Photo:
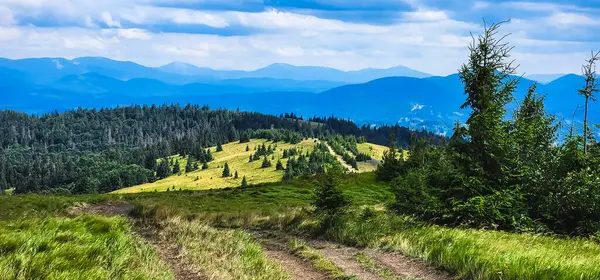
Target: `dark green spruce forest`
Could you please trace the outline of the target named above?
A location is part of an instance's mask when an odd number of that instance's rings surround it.
[[[384,163],[378,171],[378,178],[392,183],[397,198],[393,208],[400,213],[408,213],[422,219],[445,225],[521,231],[553,232],[561,234],[589,236],[600,233],[600,147],[586,119],[583,124],[583,134],[578,134],[571,128],[566,136],[558,133],[561,127],[556,117],[547,113],[544,107],[544,96],[537,93],[535,85],[531,86],[516,110],[507,112],[507,105],[514,100],[513,93],[520,79],[510,77],[517,73],[516,63],[510,59],[511,46],[496,35],[501,24],[495,24],[486,29],[484,34],[476,38],[470,48],[469,61],[458,71],[464,84],[466,99],[462,107],[470,109],[471,113],[466,125],[456,125],[454,133],[445,145],[435,145],[422,139],[411,142],[408,161],[399,160],[392,144],[384,159]],[[594,54],[583,67],[587,85],[579,91],[586,115],[589,103],[598,92],[595,65],[599,58]]]

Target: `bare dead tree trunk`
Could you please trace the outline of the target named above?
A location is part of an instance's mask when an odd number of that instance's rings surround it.
[[[592,50],[591,56],[587,62],[587,63],[582,66],[584,76],[586,80],[585,87],[578,92],[585,98],[584,119],[584,139],[583,146],[584,154],[587,154],[588,122],[588,109],[589,101],[596,101],[594,94],[598,92],[598,85],[596,77],[596,70],[595,65],[596,61],[600,60],[600,52],[594,53]]]
[[[585,100],[584,122],[584,137],[583,142],[584,140],[583,146],[584,154],[587,154],[587,149],[588,131],[588,111],[589,97],[586,97]]]

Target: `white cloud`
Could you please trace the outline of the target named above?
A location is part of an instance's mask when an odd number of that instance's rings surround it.
[[[89,36],[82,36],[84,37],[76,38],[64,38],[64,46],[65,48],[74,49],[92,49],[103,50],[106,48],[104,40],[103,40],[99,38],[93,38]]]
[[[241,25],[266,29],[287,30],[304,30],[302,31],[312,30],[316,32],[331,31],[342,31],[352,33],[385,33],[391,29],[385,26],[379,26],[364,24],[350,23],[337,20],[319,18],[311,15],[304,15],[287,12],[283,12],[275,10],[265,12],[257,13],[232,12],[226,14],[231,15],[230,20],[236,22]]]
[[[151,39],[151,36],[146,30],[134,28],[130,28],[132,29],[106,29],[102,30],[103,35],[108,36],[117,36],[122,38],[131,39],[137,39],[146,40]]]
[[[6,7],[0,6],[0,26],[6,26],[13,25],[15,22],[13,12],[12,10]]]
[[[118,27],[120,28],[121,26],[120,22],[117,20],[113,20],[112,16],[110,13],[106,12],[102,12],[101,16],[105,24],[110,27]]]
[[[21,36],[22,33],[20,29],[12,27],[1,27],[0,25],[0,41],[3,41],[14,40]]]
[[[304,53],[303,49],[300,47],[277,47],[275,50],[276,53],[282,56],[302,56]]]
[[[441,21],[449,19],[447,15],[444,11],[424,10],[419,10],[417,11],[404,13],[404,18],[405,20],[414,21]]]
[[[547,23],[553,25],[561,26],[568,25],[600,25],[600,21],[596,19],[593,19],[583,14],[574,13],[558,12],[553,14],[547,18]]]

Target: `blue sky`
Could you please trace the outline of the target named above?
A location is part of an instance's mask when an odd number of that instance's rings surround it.
[[[349,70],[371,67],[382,68],[401,65],[438,75],[454,73],[466,59],[471,32],[477,35],[482,29],[482,17],[488,22],[512,19],[501,31],[512,34],[508,40],[515,46],[513,57],[520,66],[520,73],[532,74],[580,72],[581,65],[592,49],[600,50],[600,0],[578,1],[530,1],[466,0],[462,1],[438,0],[267,0],[262,1],[252,0],[132,0],[128,1],[110,0],[1,0],[0,5],[0,56],[11,58],[103,56],[120,60],[128,60],[151,66],[157,66],[176,61],[188,62],[200,66],[230,69],[255,69],[277,62],[299,65],[317,65]]]

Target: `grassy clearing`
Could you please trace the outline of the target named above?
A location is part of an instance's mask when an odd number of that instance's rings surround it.
[[[383,154],[388,148],[385,146],[369,143],[359,143],[361,144],[357,144],[358,151],[365,154],[369,155],[374,159],[380,161],[382,160]],[[405,160],[406,160],[408,156],[408,152],[407,150],[403,150],[403,156]]]
[[[0,279],[143,279],[173,279],[168,269],[157,257],[152,249],[145,243],[133,235],[127,220],[123,218],[110,218],[84,215],[73,219],[63,218],[29,219],[0,223]]]
[[[369,155],[374,159],[378,160],[382,160],[383,152],[387,150],[387,147],[385,146],[375,144],[367,143],[359,143],[361,144],[357,144],[358,151],[365,154]]]
[[[118,190],[113,193],[163,192],[174,187],[177,190],[203,190],[219,188],[235,187],[239,187],[242,181],[242,177],[246,176],[248,184],[255,184],[281,181],[284,171],[279,171],[275,170],[276,163],[280,158],[285,167],[287,159],[281,159],[283,150],[295,147],[307,151],[311,151],[315,144],[313,139],[308,139],[296,144],[289,144],[282,142],[275,143],[262,139],[254,139],[247,143],[241,143],[235,142],[222,145],[224,151],[216,152],[216,147],[210,148],[214,158],[209,164],[209,168],[205,170],[200,169],[189,173],[182,173],[182,175],[173,175],[167,178],[155,182],[131,187]],[[251,162],[249,162],[249,156],[255,152],[253,148],[264,143],[267,145],[277,145],[276,151],[273,155],[268,157],[272,164],[272,168],[261,168],[262,159]],[[223,167],[226,162],[229,165],[232,175],[237,171],[239,175],[238,180],[233,177],[222,178]],[[172,156],[171,158],[179,160],[182,171],[185,171],[185,166],[187,162],[187,158],[183,158],[179,156]],[[247,144],[251,150],[246,151]]]
[[[309,206],[314,199],[314,192],[315,180],[306,178],[288,182],[269,183],[243,188],[224,189],[196,192],[147,193],[123,196],[123,198],[132,202],[150,207],[155,206],[166,207],[177,210],[183,214],[196,215],[203,213],[236,213],[241,215],[255,212],[276,213]],[[368,205],[385,204],[391,202],[393,198],[388,186],[375,181],[375,174],[370,173],[352,174],[345,177],[340,183],[340,187],[351,202],[355,205]]]
[[[288,242],[288,249],[293,253],[302,258],[306,260],[312,264],[314,268],[325,273],[332,279],[359,279],[355,276],[351,275],[346,275],[341,268],[331,261],[324,257],[321,253],[314,249],[310,247],[304,242],[294,238]]]

